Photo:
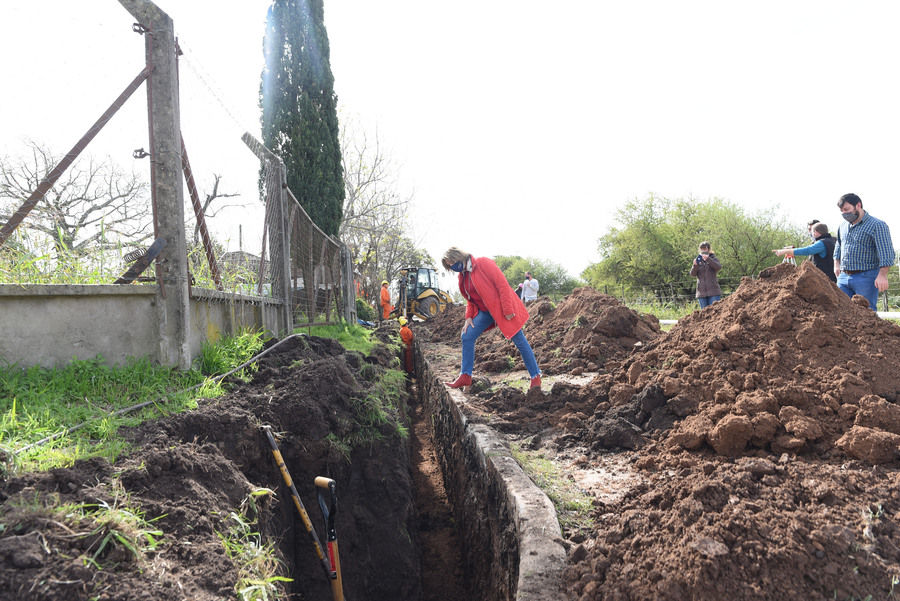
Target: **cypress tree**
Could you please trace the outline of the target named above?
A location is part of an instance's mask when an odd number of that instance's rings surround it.
[[[262,75],[260,96],[263,143],[283,159],[286,167],[287,184],[316,225],[328,235],[337,235],[342,217],[342,204],[345,196],[339,139],[339,127],[337,115],[337,97],[333,89],[334,79],[330,65],[330,49],[324,22],[324,0],[274,0],[268,11],[264,47],[265,65]]]

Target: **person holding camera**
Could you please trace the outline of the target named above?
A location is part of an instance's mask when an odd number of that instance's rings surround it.
[[[716,301],[721,300],[721,289],[717,279],[717,273],[721,270],[722,266],[719,260],[711,250],[711,244],[707,241],[702,241],[699,246],[699,254],[694,260],[689,274],[698,279],[696,294],[701,309],[704,309]]]

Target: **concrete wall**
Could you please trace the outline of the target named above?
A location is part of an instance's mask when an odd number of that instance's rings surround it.
[[[274,336],[281,332],[285,331],[283,303],[271,298],[226,293],[210,290],[192,289],[190,304],[190,324],[189,343],[192,357],[197,357],[203,342],[208,340],[214,342],[225,336],[239,333],[246,329],[265,332],[268,336]]]
[[[416,374],[421,402],[425,402],[433,417],[435,444],[449,498],[463,543],[467,576],[482,595],[482,601],[538,600],[557,601],[561,598],[561,578],[567,559],[554,506],[543,492],[532,483],[512,456],[509,447],[494,431],[482,424],[469,424],[461,408],[465,403],[464,393],[448,389],[431,371],[416,339]]]
[[[0,361],[25,367],[40,365],[47,367],[63,366],[73,359],[92,359],[100,353],[109,364],[123,364],[128,357],[146,357],[155,362],[160,361],[164,331],[164,309],[158,287],[137,285],[22,285],[0,284]],[[214,341],[247,328],[273,333],[281,331],[281,303],[266,298],[234,295],[194,289],[190,301],[190,320],[189,345],[192,357],[198,356],[203,340]]]

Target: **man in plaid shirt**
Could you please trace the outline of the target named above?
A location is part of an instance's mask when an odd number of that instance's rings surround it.
[[[835,274],[839,288],[851,297],[856,293],[868,299],[870,308],[877,310],[876,306],[879,293],[888,289],[887,273],[889,269],[895,262],[895,255],[889,229],[886,223],[872,216],[865,211],[861,200],[856,194],[850,193],[842,196],[838,202],[844,222],[838,229],[838,235],[833,254]]]

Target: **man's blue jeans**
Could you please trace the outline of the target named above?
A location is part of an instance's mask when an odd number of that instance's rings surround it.
[[[879,271],[879,267],[850,275],[842,270],[837,280],[838,287],[851,298],[855,294],[859,294],[868,300],[870,308],[877,311],[877,303],[879,292],[874,283]]]
[[[701,309],[704,309],[710,305],[714,302],[721,300],[721,296],[716,294],[715,296],[697,297]]]
[[[474,349],[476,340],[487,328],[496,323],[489,313],[481,310],[473,319],[473,325],[467,328],[461,336],[462,346],[462,362],[461,373],[471,375],[473,371],[475,354]],[[532,378],[541,374],[532,349],[526,339],[524,332],[520,329],[511,339],[521,354],[526,368]]]

